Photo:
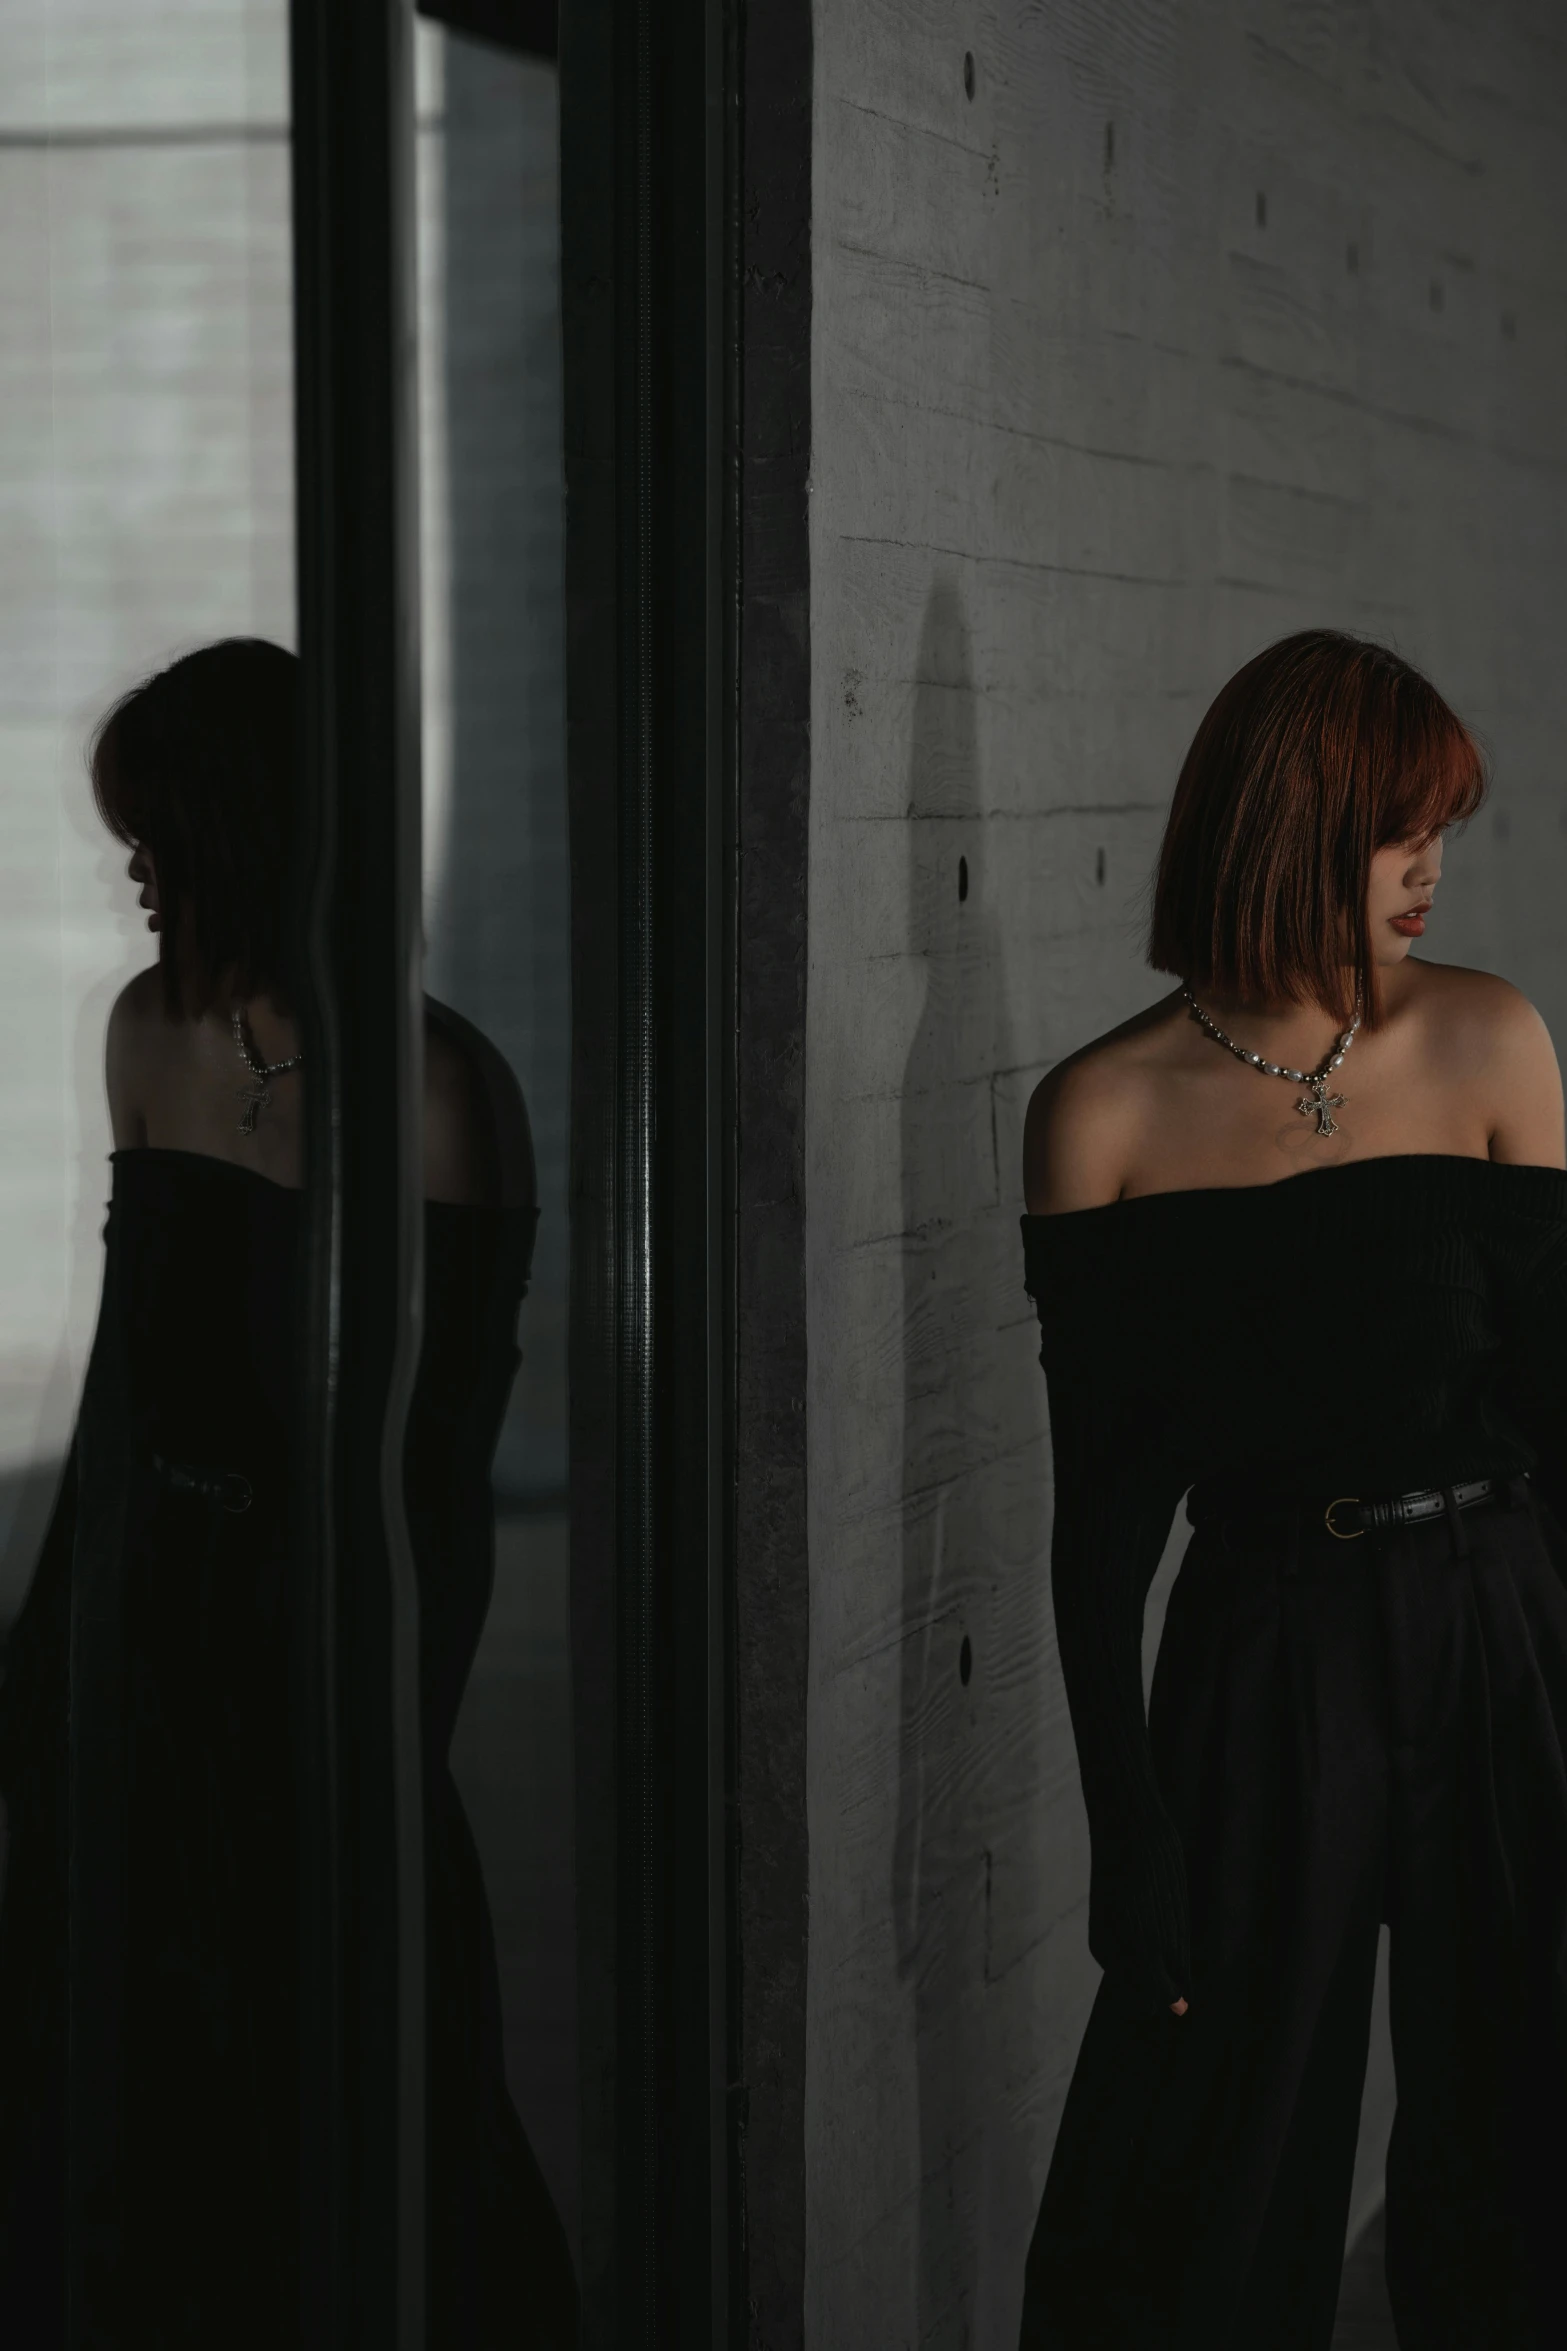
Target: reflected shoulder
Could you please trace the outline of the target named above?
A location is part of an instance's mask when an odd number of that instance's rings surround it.
[[[427,997],[425,1031],[425,1187],[427,1197],[463,1205],[536,1206],[536,1183],[529,1122],[521,1089],[508,1063],[482,1031],[449,1007]]]
[[[109,1017],[109,1035],[122,1045],[140,1028],[163,1021],[166,1017],[163,999],[160,967],[155,962],[136,974],[121,988],[112,1005]]]
[[[159,967],[155,964],[138,973],[120,989],[110,1010],[105,1036],[105,1078],[113,1141],[116,1148],[131,1147],[145,1139],[145,1098],[158,1038],[168,1025]]]

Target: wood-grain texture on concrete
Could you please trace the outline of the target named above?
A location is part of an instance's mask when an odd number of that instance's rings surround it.
[[[1248,653],[1295,626],[1331,622],[1389,638],[1428,667],[1494,751],[1495,803],[1453,848],[1428,952],[1506,971],[1567,1031],[1559,907],[1567,872],[1567,814],[1559,784],[1567,689],[1558,643],[1567,573],[1567,262],[1558,231],[1567,146],[1565,33],[1544,0],[1465,11],[1422,0],[859,0],[816,9],[813,224],[811,873],[807,1055],[810,1907],[806,2340],[819,2351],[1014,2344],[1024,2252],[1096,1971],[1083,1941],[1087,1840],[1049,1607],[1049,1431],[1017,1236],[1020,1114],[1042,1071],[1163,988],[1140,961],[1145,886],[1179,759],[1207,699]],[[1390,2089],[1379,2039],[1358,2208],[1372,2196]]]

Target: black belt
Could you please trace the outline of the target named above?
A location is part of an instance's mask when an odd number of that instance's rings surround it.
[[[1289,1523],[1325,1529],[1327,1534],[1341,1541],[1430,1521],[1505,1497],[1514,1498],[1519,1481],[1486,1478],[1371,1500],[1352,1495],[1341,1495],[1327,1502],[1232,1492],[1196,1493],[1189,1499],[1187,1516],[1194,1525],[1213,1526],[1221,1532]]]
[[[1459,1512],[1490,1501],[1499,1492],[1497,1480],[1481,1479],[1435,1489],[1422,1489],[1384,1500],[1366,1501],[1354,1496],[1339,1497],[1328,1503],[1322,1514],[1327,1533],[1343,1540],[1445,1516],[1450,1505]]]
[[[168,1491],[200,1500],[231,1514],[242,1514],[251,1507],[255,1495],[250,1480],[240,1472],[222,1467],[169,1461],[154,1453],[153,1465],[160,1481]]]

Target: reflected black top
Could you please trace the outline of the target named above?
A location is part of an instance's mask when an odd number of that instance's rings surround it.
[[[0,1778],[10,1814],[10,1863],[0,1917],[0,2337],[57,2288],[63,2255],[63,2142],[69,2134],[81,2311],[104,2341],[139,2339],[154,2309],[165,2345],[271,2351],[295,2329],[298,1806],[290,1722],[290,1461],[296,1264],[303,1196],[240,1166],[185,1152],[140,1148],[115,1154],[100,1314],[71,1459],[39,1567],[9,1643],[0,1702]],[[431,2338],[455,2347],[571,2340],[574,2291],[563,2236],[507,2095],[492,1941],[479,1863],[446,1758],[494,1577],[490,1464],[514,1371],[536,1214],[429,1203],[425,1216],[424,1333],[405,1447],[405,1494],[420,1596],[427,1926]],[[209,1471],[242,1477],[255,1493],[251,1508],[229,1513],[199,1489]]]
[[[115,1152],[106,1245],[123,1288],[126,1373],[134,1455],[241,1468],[256,1492],[255,1528],[280,1536],[292,1413],[294,1278],[303,1195],[241,1166],[196,1153],[145,1148]],[[425,1203],[424,1328],[405,1446],[405,1496],[420,1591],[426,1771],[444,1766],[494,1581],[490,1469],[517,1363],[516,1325],[531,1262],[538,1211]]]
[[[1142,1607],[1182,1493],[1281,1499],[1377,1498],[1469,1478],[1529,1471],[1559,1517],[1567,1512],[1567,1174],[1460,1158],[1413,1156],[1368,1159],[1262,1186],[1155,1194],[1097,1209],[1022,1220],[1027,1287],[1038,1307],[1050,1403],[1056,1494],[1051,1569],[1058,1638],[1094,1845],[1089,1938],[1095,1956],[1143,1998],[1171,2001],[1189,1989],[1189,1941],[1181,1848],[1160,1799],[1147,1736],[1141,1672]]]

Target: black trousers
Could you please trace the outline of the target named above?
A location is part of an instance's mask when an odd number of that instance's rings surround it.
[[[1327,2351],[1333,2331],[1366,2059],[1379,1926],[1388,1921],[1398,2107],[1387,2174],[1388,2278],[1401,2351],[1556,2351],[1567,2342],[1567,1591],[1562,1538],[1520,1480],[1498,1502],[1411,1528],[1342,1542],[1311,1523],[1243,1533],[1199,1526],[1173,1592],[1149,1710],[1157,1768],[1187,1853],[1193,1912],[1193,1979],[1187,2016],[1129,2012],[1109,1978],[1102,1985],[1081,2047],[1028,2260],[1021,2347],[1040,2351]]]

